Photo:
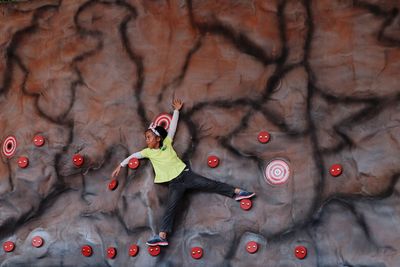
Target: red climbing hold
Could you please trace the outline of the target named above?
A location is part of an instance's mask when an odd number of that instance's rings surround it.
[[[302,246],[297,246],[295,249],[295,256],[299,259],[304,259],[306,256],[307,255],[307,251],[306,247]]]
[[[34,237],[33,237],[32,241],[32,245],[37,248],[41,247],[44,243],[44,241],[40,236],[36,236]]]
[[[139,164],[139,160],[136,158],[131,158],[129,161],[128,166],[129,168],[134,169],[138,168]]]
[[[249,199],[242,199],[240,202],[240,206],[243,210],[247,210],[251,209],[252,205],[252,201]]]
[[[88,245],[84,245],[83,247],[82,245],[81,251],[82,255],[86,257],[90,257],[91,256],[93,252],[92,251],[92,247]]]
[[[109,184],[108,186],[109,190],[113,191],[114,190],[118,187],[118,181],[117,179],[113,179]]]
[[[15,137],[13,136],[8,136],[3,142],[2,151],[4,155],[8,158],[10,158],[15,154],[17,146],[17,141]]]
[[[203,254],[203,249],[200,247],[193,247],[191,250],[191,254],[192,258],[197,259],[198,259],[202,258]]]
[[[130,246],[129,251],[129,255],[133,257],[134,257],[138,254],[139,250],[139,247],[135,244],[134,244]]]
[[[160,246],[149,246],[148,249],[148,251],[151,256],[155,256],[159,255],[161,251]]]
[[[246,244],[246,249],[248,253],[253,254],[257,252],[258,248],[258,243],[254,242],[255,241],[251,241]]]
[[[258,139],[260,143],[267,143],[270,139],[270,134],[266,131],[261,131],[258,136]]]
[[[208,165],[210,168],[214,168],[218,166],[219,164],[219,158],[217,156],[211,155],[213,156],[209,156],[208,159]]]
[[[109,247],[107,250],[107,257],[110,259],[114,259],[116,257],[117,253],[117,251],[115,247]]]
[[[44,137],[40,135],[36,135],[33,139],[33,140],[35,146],[40,147],[44,145],[45,141]]]
[[[330,169],[330,174],[335,177],[336,177],[342,174],[343,169],[341,165],[339,164],[333,164]]]
[[[20,168],[24,168],[28,167],[29,163],[29,159],[26,157],[19,157],[18,161],[18,165]]]
[[[84,161],[84,160],[83,156],[79,154],[75,154],[73,157],[73,164],[77,167],[79,167],[83,165]]]
[[[5,252],[12,252],[14,250],[15,246],[15,244],[11,241],[7,241],[3,243],[3,248]]]

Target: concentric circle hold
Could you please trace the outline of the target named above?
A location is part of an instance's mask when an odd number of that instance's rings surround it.
[[[265,170],[265,174],[266,182],[272,185],[278,185],[286,183],[290,175],[290,169],[288,164],[285,160],[277,159],[270,162],[269,162]]]

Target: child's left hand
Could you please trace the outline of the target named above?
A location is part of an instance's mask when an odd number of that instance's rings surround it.
[[[174,99],[172,105],[174,109],[179,110],[181,109],[183,105],[183,101],[180,99]]]

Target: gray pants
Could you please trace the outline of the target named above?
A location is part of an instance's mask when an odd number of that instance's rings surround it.
[[[192,170],[185,169],[181,174],[169,182],[169,192],[167,204],[167,208],[164,215],[161,226],[160,231],[170,233],[172,232],[173,225],[178,205],[183,197],[186,190],[195,189],[201,191],[212,192],[227,196],[232,198],[235,194],[234,192],[235,188],[233,186],[206,178],[191,171]]]

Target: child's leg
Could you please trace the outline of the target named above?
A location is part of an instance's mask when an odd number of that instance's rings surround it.
[[[182,184],[177,184],[171,183],[169,187],[169,193],[167,203],[167,207],[164,214],[161,225],[160,230],[160,235],[163,239],[164,238],[166,237],[166,233],[171,233],[172,231],[174,220],[176,214],[177,208],[180,203],[180,201],[184,195],[185,189]]]
[[[190,171],[187,176],[187,179],[185,179],[185,184],[187,189],[198,189],[209,192],[212,192],[227,196],[231,198],[235,196],[235,194],[239,193],[240,189],[225,183],[209,179],[200,175]]]

